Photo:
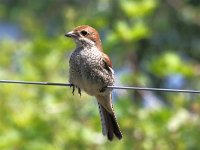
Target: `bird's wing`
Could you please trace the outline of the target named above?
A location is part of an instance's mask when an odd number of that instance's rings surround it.
[[[103,54],[103,60],[105,64],[105,69],[111,72],[113,73],[111,74],[114,74],[114,70],[112,68],[112,63],[109,57],[109,56],[104,53]]]

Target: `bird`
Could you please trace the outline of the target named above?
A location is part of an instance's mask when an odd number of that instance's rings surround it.
[[[112,89],[106,87],[114,85],[114,72],[112,68],[112,63],[108,55],[103,52],[101,40],[98,31],[92,27],[88,25],[82,25],[74,28],[72,31],[65,33],[65,36],[71,38],[75,42],[76,46],[75,50],[72,53],[69,60],[69,81],[73,88],[72,94],[77,87],[79,95],[81,95],[81,90],[85,91],[88,95],[95,96],[99,107],[99,111],[101,120],[102,130],[103,135],[107,137],[110,142],[114,139],[115,135],[119,140],[122,139],[122,134],[118,123],[115,114],[112,103]]]

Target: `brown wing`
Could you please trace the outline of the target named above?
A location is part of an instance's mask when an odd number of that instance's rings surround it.
[[[103,54],[104,60],[108,66],[112,68],[112,63],[108,55],[104,53]]]
[[[109,56],[104,53],[103,52],[103,57],[104,59],[103,60],[105,64],[105,69],[112,72],[113,74],[114,72],[112,68],[112,63],[109,57]]]

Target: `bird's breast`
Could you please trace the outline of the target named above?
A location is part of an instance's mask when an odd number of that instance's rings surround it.
[[[109,72],[103,67],[104,65],[102,54],[100,51],[93,49],[95,50],[88,50],[82,49],[84,50],[75,50],[72,54],[70,60],[70,82],[76,85],[85,91],[90,95],[94,95],[100,92],[99,91],[99,90],[108,85],[113,85],[114,81],[112,73]]]

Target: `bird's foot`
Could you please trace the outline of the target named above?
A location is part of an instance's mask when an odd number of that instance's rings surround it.
[[[80,96],[81,98],[81,90],[78,86],[77,89],[78,87],[78,93]]]
[[[74,96],[75,86],[76,85],[72,84],[71,83],[70,88],[72,87],[72,93]]]
[[[73,84],[72,85],[71,83],[70,88],[72,87],[72,92],[73,96],[76,88],[78,89],[78,93],[81,97],[81,89],[77,86]]]
[[[98,91],[102,92],[106,92],[105,91],[107,87],[106,85],[105,87],[104,87]]]

